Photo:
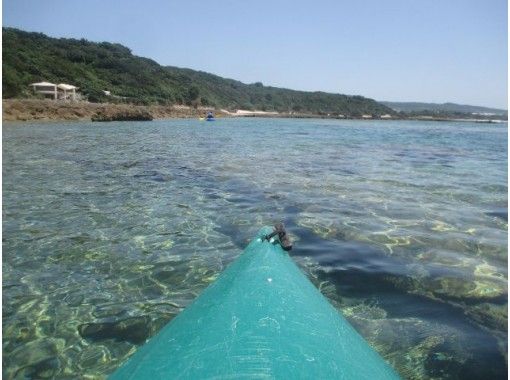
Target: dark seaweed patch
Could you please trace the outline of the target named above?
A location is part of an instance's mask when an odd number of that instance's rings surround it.
[[[78,332],[83,338],[97,341],[107,339],[113,339],[119,341],[126,341],[135,344],[141,344],[149,337],[151,329],[150,328],[150,318],[146,316],[141,317],[135,317],[113,322],[93,323],[89,323],[83,324],[78,327]]]
[[[508,222],[508,209],[506,208],[502,208],[492,211],[484,213],[489,216],[496,217]]]

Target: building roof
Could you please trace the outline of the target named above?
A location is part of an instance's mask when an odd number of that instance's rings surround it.
[[[72,85],[61,83],[60,85],[59,83],[57,87],[60,89],[64,90],[68,91],[66,90],[78,89],[78,87]]]
[[[31,86],[55,86],[57,85],[52,83],[46,82],[39,82],[37,83],[33,83],[29,85]]]

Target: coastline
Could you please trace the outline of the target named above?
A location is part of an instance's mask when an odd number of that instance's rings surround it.
[[[18,121],[22,122],[31,121],[91,121],[94,115],[99,113],[110,114],[149,113],[155,119],[190,118],[199,118],[204,116],[211,108],[201,107],[196,108],[182,105],[140,105],[105,103],[92,103],[83,101],[71,102],[63,102],[51,100],[25,99],[2,99],[2,121]],[[299,113],[275,112],[252,110],[238,110],[234,112],[223,109],[214,110],[215,116],[221,118],[243,117],[298,118],[314,118],[348,120],[361,120],[365,121],[384,120],[388,121],[403,120],[451,122],[462,122],[495,123],[508,122],[504,120],[480,119],[472,118],[466,119],[423,116],[404,117],[398,116],[388,118],[372,117],[368,118],[362,117],[358,118],[342,117],[326,114],[326,115]]]
[[[156,119],[179,118],[194,118],[203,117],[207,110],[206,108],[197,108],[175,105],[153,105],[147,106],[124,104],[77,102],[62,102],[50,100],[14,99],[2,99],[2,121],[91,121],[92,117],[99,112],[104,113],[124,113],[136,111],[139,112],[148,112]],[[228,116],[225,112],[219,111],[215,111],[216,116],[220,117],[224,117]]]

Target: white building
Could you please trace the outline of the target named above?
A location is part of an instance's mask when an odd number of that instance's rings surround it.
[[[57,99],[58,94],[57,85],[52,83],[46,82],[37,82],[39,83],[34,83],[30,84],[30,85],[35,93],[43,94],[45,98],[48,98]]]
[[[57,89],[59,90],[58,98],[60,99],[67,100],[67,99],[76,100],[76,91],[78,87],[71,85],[62,83],[57,85]]]
[[[43,94],[45,98],[50,98],[56,100],[58,99],[67,100],[67,99],[76,100],[76,91],[78,87],[69,84],[61,83],[57,85],[49,82],[39,82],[30,84],[34,92],[34,93]]]

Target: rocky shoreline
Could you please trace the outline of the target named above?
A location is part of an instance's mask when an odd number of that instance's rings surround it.
[[[197,118],[202,117],[206,114],[207,109],[200,108],[196,109],[191,107],[174,105],[165,106],[159,105],[141,106],[126,104],[95,103],[85,102],[64,102],[49,100],[15,99],[4,99],[2,102],[2,121],[90,121],[94,119],[105,119],[116,120],[116,116],[122,116],[122,120],[129,120],[129,115],[134,115],[136,121],[140,115],[149,115],[154,119],[181,118]],[[215,115],[221,117],[229,116],[224,112],[215,111]]]
[[[121,110],[123,111],[115,110],[102,110],[97,112],[92,116],[91,120],[94,122],[99,122],[122,121],[152,121],[153,117],[151,113],[147,110],[132,109],[130,110]]]
[[[204,117],[210,109],[202,107],[197,108],[180,105],[151,105],[147,106],[127,104],[99,103],[92,103],[84,101],[68,102],[49,100],[27,99],[3,99],[2,104],[2,121],[110,121],[145,120],[179,118],[197,118]],[[336,119],[351,119],[343,116],[310,114],[302,113],[286,113],[238,110],[231,112],[227,110],[214,110],[215,117],[260,117],[283,118],[313,118]],[[465,121],[485,123],[506,122],[501,120],[481,119],[465,119],[423,116],[403,117],[399,115],[390,118],[364,117],[355,119],[371,121],[376,120],[405,120],[428,121]]]

